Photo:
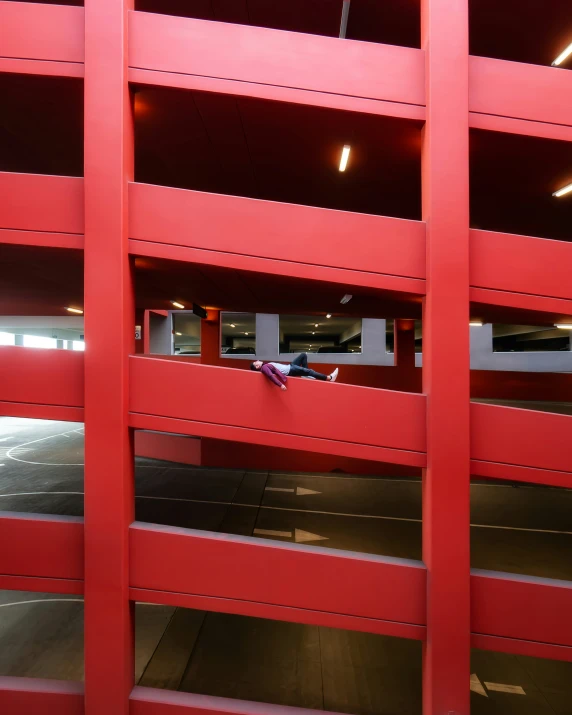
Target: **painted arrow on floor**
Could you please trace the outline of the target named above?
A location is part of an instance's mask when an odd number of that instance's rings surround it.
[[[321,492],[313,490],[300,487],[292,488],[266,487],[265,486],[265,491],[281,492],[290,493],[294,493],[298,496],[308,495],[321,494]]]
[[[517,685],[512,685],[489,682],[485,681],[483,685],[476,674],[471,674],[470,681],[470,690],[488,698],[486,690],[500,692],[515,694],[526,695],[526,693],[522,687]]]
[[[294,538],[296,543],[302,543],[306,542],[328,540],[328,537],[325,537],[318,535],[299,529],[295,529],[294,532],[290,531],[259,529],[255,528],[253,534],[261,536],[273,536],[285,538]]]
[[[488,696],[485,690],[483,685],[476,674],[471,674],[470,679],[470,690],[488,698]]]

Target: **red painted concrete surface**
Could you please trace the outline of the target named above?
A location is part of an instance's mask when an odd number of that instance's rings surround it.
[[[418,638],[424,641],[423,715],[452,711],[468,715],[469,646],[570,660],[572,632],[564,625],[572,607],[571,584],[468,571],[468,488],[471,469],[492,477],[568,485],[572,468],[567,448],[571,417],[469,403],[470,396],[513,398],[525,387],[538,399],[569,399],[570,387],[564,376],[468,374],[468,300],[549,314],[569,312],[568,243],[468,229],[468,126],[570,141],[570,72],[467,55],[467,0],[422,0],[423,49],[396,47],[134,12],[130,0],[86,0],[85,8],[0,1],[2,51],[0,72],[85,77],[85,178],[1,173],[0,242],[85,250],[86,355],[1,348],[0,413],[52,419],[82,419],[86,421],[85,520],[0,513],[2,539],[18,546],[0,554],[0,585],[5,588],[74,593],[85,591],[86,686],[0,678],[0,707],[3,712],[111,713],[232,712],[257,715],[260,705],[133,689],[132,600],[146,594],[150,601],[241,613]],[[133,182],[133,139],[128,83],[130,75],[150,85],[198,89],[426,120],[423,136],[423,223],[137,184]],[[255,375],[229,369],[240,365],[218,358],[218,334],[200,363],[134,356],[132,254],[229,267],[424,296],[424,368],[347,368],[347,383],[326,388],[300,383],[291,392],[298,402],[288,407]],[[133,524],[133,426],[203,436],[207,456],[213,439],[233,440],[236,458],[254,444],[253,459],[310,459],[312,465],[336,464],[424,469],[423,564],[163,527]],[[274,239],[261,252],[253,253],[248,237],[261,227]],[[254,394],[253,405],[232,409],[232,392]],[[195,571],[179,570],[180,560],[195,560]],[[236,229],[231,242],[223,233],[228,219]],[[340,425],[338,410],[358,417]],[[334,234],[338,250],[326,255]],[[227,566],[213,571],[212,558]],[[351,252],[343,243],[354,236]]]

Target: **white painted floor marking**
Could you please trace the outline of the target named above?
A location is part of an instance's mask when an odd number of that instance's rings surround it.
[[[11,436],[7,437],[0,438],[0,442],[4,442],[6,441],[15,439],[15,437]]]
[[[317,541],[328,540],[328,538],[299,529],[295,529],[294,532],[290,531],[284,531],[260,529],[255,528],[253,532],[254,534],[262,536],[275,536],[285,538],[294,538],[296,543],[303,543],[313,541]]]
[[[83,603],[83,599],[78,599],[72,598],[68,599],[58,598],[52,599],[37,599],[15,602],[0,604],[0,608],[19,605],[40,603],[61,602],[76,602]]]
[[[346,513],[301,509],[258,505],[256,504],[246,504],[235,502],[168,497],[151,496],[143,495],[136,495],[135,499],[149,499],[184,502],[203,504],[209,504],[235,506],[279,511],[283,511],[357,518],[363,518],[416,523],[421,523],[421,519],[372,515]],[[547,533],[565,535],[572,535],[572,532],[564,531],[535,529],[515,527],[500,526],[476,524],[471,524],[470,527],[509,530],[540,533]],[[57,491],[48,492],[40,491],[35,492],[0,494],[0,498],[4,497],[47,494],[75,494],[80,495],[84,492],[63,492]]]
[[[6,457],[19,462],[30,464],[45,466],[84,466],[83,463],[79,464],[64,464],[52,463],[32,462],[28,460],[24,460],[14,456],[11,454],[31,444],[35,444],[46,440],[68,435],[78,431],[75,429],[38,439],[26,442],[9,449],[6,453]]]
[[[470,690],[488,698],[488,696],[485,690],[483,685],[476,674],[471,674],[470,679]]]
[[[321,494],[321,492],[301,487],[291,488],[269,487],[265,487],[265,491],[283,492],[290,493],[294,493],[298,496],[312,495],[317,494]]]
[[[493,691],[509,693],[513,694],[526,695],[526,693],[522,687],[517,685],[513,685],[494,683],[485,682],[484,684],[488,690]]]

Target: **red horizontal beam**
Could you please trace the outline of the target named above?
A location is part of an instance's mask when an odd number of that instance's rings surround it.
[[[472,605],[471,630],[474,634],[479,635],[572,647],[572,620],[570,616],[572,608],[572,582],[562,581],[486,571],[472,570],[471,575],[471,601]],[[564,655],[571,655],[566,651]]]
[[[0,194],[2,198],[0,205],[0,228],[45,232],[83,234],[84,228],[83,193],[83,178],[11,173],[0,172]]]
[[[191,594],[174,593],[165,591],[130,588],[130,599],[134,601],[215,612],[225,613],[325,627],[343,629],[417,640],[424,640],[426,636],[426,626],[417,625],[377,619],[357,617],[349,615],[320,611],[224,598]]]
[[[9,244],[74,249],[83,250],[84,240],[82,235],[48,232],[30,231],[26,231],[10,229],[0,229],[0,243]]]
[[[0,711],[6,715],[84,715],[84,707],[83,684],[77,682],[0,676]]]
[[[2,391],[2,399],[4,403],[26,403],[44,406],[83,407],[84,374],[83,376],[84,358],[83,353],[76,351],[36,349],[10,346],[0,346],[0,363],[5,375],[10,375],[10,379],[3,380]]]
[[[62,594],[83,595],[84,589],[84,584],[83,580],[78,580],[55,578],[22,576],[4,575],[0,574],[0,590],[22,591],[38,593],[51,593]]]
[[[352,272],[367,273],[369,282],[380,282],[379,276],[384,276],[391,287],[423,291],[425,272],[425,224],[420,222],[245,198],[139,184],[130,184],[130,237],[139,241],[197,249],[204,253],[203,262],[216,263],[225,259],[235,267],[236,262],[250,258],[247,264],[255,270],[298,276],[305,271],[312,274],[315,267],[334,269],[339,272],[339,281],[345,283]],[[188,220],[193,215],[193,232],[188,231]],[[336,272],[330,270],[328,274],[333,278]],[[403,278],[416,279],[412,281],[396,280]],[[373,273],[372,266],[382,268]]]
[[[310,437],[353,444],[421,453],[425,453],[425,397],[418,394],[314,381],[290,380],[288,393],[283,393],[261,374],[243,370],[195,364],[169,359],[132,356],[130,360],[130,412],[256,430],[273,434],[273,446],[291,446],[283,442],[286,436],[305,438]],[[340,419],[340,415],[354,415],[360,418]]]
[[[474,476],[492,479],[516,481],[520,482],[565,488],[572,488],[572,474],[569,472],[565,472],[539,468],[527,467],[503,463],[471,460],[471,475]]]
[[[167,87],[248,97],[348,111],[384,116],[425,121],[425,106],[322,92],[317,92],[312,90],[217,78],[215,77],[168,73],[158,71],[130,68],[129,73],[129,81],[134,84]]]
[[[518,119],[493,115],[481,114],[472,111],[469,115],[469,127],[476,129],[529,136],[564,141],[572,141],[572,126],[568,126],[528,120],[524,119]]]
[[[362,42],[248,26],[137,12],[131,12],[129,32],[129,67],[226,79],[418,105],[425,103],[424,71],[424,53],[417,49]]]
[[[170,691],[159,689],[136,686],[133,690],[130,697],[130,715],[279,715],[316,715],[316,710],[288,706],[284,706],[211,696]],[[325,715],[329,715],[327,711],[319,710]]]
[[[484,288],[470,287],[470,299],[472,303],[479,303],[518,309],[527,311],[540,312],[552,315],[556,321],[557,316],[565,316],[572,315],[572,300],[520,293]]]
[[[64,63],[84,63],[84,8],[64,5],[30,3],[7,1],[0,1],[0,53],[2,57],[41,60],[52,60]]]
[[[0,543],[11,546],[0,551],[0,575],[26,576],[59,579],[83,580],[83,522],[81,518],[65,516],[48,516],[37,514],[10,512],[0,512]]]
[[[472,229],[470,233],[470,284],[474,287],[513,293],[529,294],[572,301],[572,285],[568,269],[572,262],[572,244],[564,241],[552,240]]]
[[[572,74],[567,70],[488,58],[471,56],[469,63],[469,108],[471,112],[508,117],[572,126],[572,103],[568,100],[572,93]]]
[[[51,76],[80,78],[84,77],[84,64],[43,60],[35,60],[8,58],[4,58],[0,57],[0,73],[26,74],[44,76]]]
[[[415,625],[425,625],[425,567],[420,562],[332,550],[253,538],[140,523],[136,521],[130,528],[130,584],[133,588],[247,601],[276,606]],[[192,564],[192,568],[180,568],[181,563]]]
[[[84,411],[83,407],[68,407],[56,405],[50,405],[34,404],[22,402],[14,402],[0,401],[0,416],[20,417],[24,418],[54,420],[73,422],[84,422]]]
[[[572,453],[570,449],[570,436],[572,428],[572,416],[482,403],[471,403],[471,459],[481,462],[495,463],[568,473],[572,473]]]
[[[154,416],[153,415],[130,413],[130,426],[136,429],[154,430],[198,437],[203,437],[264,446],[276,447],[277,438],[274,432],[196,421]],[[315,453],[403,465],[421,468],[426,466],[426,453],[403,451],[381,447],[375,447],[312,437],[282,434],[278,437],[281,448]]]
[[[567,661],[572,661],[572,647],[568,647],[530,641],[509,638],[505,638],[475,634],[471,634],[471,646],[478,649],[531,657]]]

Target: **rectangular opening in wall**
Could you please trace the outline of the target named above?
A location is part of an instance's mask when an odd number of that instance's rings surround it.
[[[421,642],[367,633],[229,614],[200,611],[178,607],[171,609],[172,616],[138,683],[142,686],[227,698],[361,715],[399,713],[403,715],[417,715],[421,709]]]
[[[172,313],[173,327],[173,350],[175,355],[187,355],[196,356],[201,354],[201,318],[193,313],[185,311]]]
[[[0,93],[2,97],[2,116],[0,122],[0,171],[23,173],[68,176],[83,176],[83,81],[78,79],[3,73],[0,77]]]
[[[570,18],[570,8],[568,0],[553,0],[549,3],[541,4],[535,1],[527,2],[520,0],[469,0],[470,54],[523,63],[550,66],[572,42],[572,26]],[[572,69],[572,56],[558,64],[560,69]]]
[[[143,522],[274,540],[287,543],[352,551],[417,560],[421,558],[421,485],[417,468],[213,439],[135,430],[136,519]]]
[[[135,155],[135,180],[142,183],[217,194],[221,211],[227,211],[232,204],[223,195],[417,220],[421,220],[421,122],[412,120],[215,93],[146,86],[134,87]],[[341,153],[347,144],[351,150],[345,171],[340,171]],[[249,240],[263,245],[270,237],[262,235]],[[272,207],[262,205],[257,210],[270,211]]]
[[[135,0],[135,10],[213,21],[262,27],[300,33],[339,37],[341,32],[343,8],[343,0],[291,0],[287,3],[276,3],[271,0],[249,0],[239,3],[209,3],[198,0],[183,3],[178,0]],[[350,11],[347,17],[344,36],[349,39],[412,47],[420,47],[420,0],[386,0],[382,3],[371,0],[351,0],[351,4],[346,0]]]
[[[471,654],[471,713],[479,714],[498,711],[518,715],[529,713],[536,715],[553,715],[557,713],[566,713],[572,700],[572,663],[558,660],[472,649]]]
[[[361,318],[332,316],[330,319],[323,315],[281,315],[279,320],[280,342],[280,353],[298,353],[302,352],[319,354],[336,353],[362,353],[362,322]]]
[[[256,355],[256,313],[243,313],[221,312],[221,355],[225,356],[238,355]]]
[[[0,510],[4,511],[75,516],[83,516],[84,493],[84,427],[82,423],[8,417],[0,417]]]
[[[474,479],[471,484],[471,564],[472,568],[520,574],[531,576],[572,581],[572,534],[570,516],[572,508],[572,489],[512,482],[478,480]]]
[[[572,371],[572,358],[571,345],[572,321],[568,330],[563,324],[560,328],[553,325],[548,326],[493,324],[493,351],[501,353],[544,352],[569,352],[571,360],[568,371]]]

